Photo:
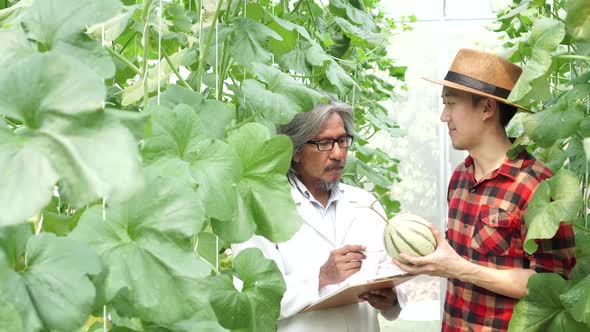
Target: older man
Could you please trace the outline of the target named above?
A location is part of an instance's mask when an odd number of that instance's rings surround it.
[[[286,282],[287,289],[281,303],[281,313],[278,324],[278,331],[379,331],[377,311],[381,311],[386,318],[393,319],[399,312],[398,294],[400,289],[382,289],[365,295],[363,302],[329,309],[300,313],[303,309],[321,296],[333,291],[355,278],[361,279],[398,271],[389,261],[383,247],[384,220],[377,213],[384,215],[382,207],[371,194],[361,189],[340,183],[348,152],[353,140],[354,119],[351,106],[336,102],[319,105],[309,112],[299,114],[288,124],[280,128],[280,132],[291,137],[294,148],[289,178],[292,189],[291,193],[298,210],[304,221],[299,231],[288,241],[281,243],[271,243],[263,237],[255,236],[246,242],[233,247],[235,252],[254,246],[262,250],[266,257],[274,260],[280,269]]]

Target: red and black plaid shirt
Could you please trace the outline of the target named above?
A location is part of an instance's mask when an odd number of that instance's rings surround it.
[[[575,241],[571,224],[561,223],[557,233],[551,240],[536,240],[540,247],[532,256],[524,252],[523,245],[526,234],[524,215],[528,204],[535,190],[541,181],[552,176],[551,171],[529,154],[523,153],[514,160],[506,159],[500,167],[490,175],[476,182],[474,178],[473,158],[469,157],[457,167],[450,181],[448,196],[449,207],[447,237],[450,244],[461,256],[474,263],[496,269],[529,268],[539,272],[556,272],[567,278],[575,263]],[[449,279],[444,308],[442,331],[506,331],[514,308],[518,300],[495,293],[481,287],[455,279]]]

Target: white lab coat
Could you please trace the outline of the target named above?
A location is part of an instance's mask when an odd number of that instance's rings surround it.
[[[365,332],[380,331],[377,318],[378,312],[366,302],[304,313],[298,313],[304,308],[322,296],[344,286],[354,278],[369,279],[381,276],[403,273],[400,269],[392,264],[384,249],[383,236],[385,221],[374,211],[368,208],[372,205],[381,215],[385,215],[381,206],[372,195],[361,189],[340,183],[343,194],[336,207],[336,225],[335,243],[333,228],[319,222],[313,205],[299,190],[293,187],[291,193],[298,210],[304,221],[297,233],[288,241],[275,244],[260,236],[255,236],[243,243],[232,246],[234,255],[249,247],[257,247],[262,251],[266,258],[274,260],[281,271],[287,285],[287,289],[282,300],[278,328],[279,332],[354,331]],[[330,285],[318,290],[320,268],[326,261],[331,251],[349,244],[364,244],[369,252],[361,270],[338,285]],[[397,317],[400,309],[399,305],[383,313],[386,318],[391,319]],[[402,284],[396,289],[401,306],[405,305],[405,290]],[[367,263],[370,258],[373,263]]]

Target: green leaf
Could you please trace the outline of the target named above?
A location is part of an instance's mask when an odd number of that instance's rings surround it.
[[[3,185],[0,189],[0,226],[18,223],[22,222],[33,215],[48,203],[53,192],[53,188],[59,177],[57,173],[46,156],[42,152],[42,147],[34,141],[25,137],[20,137],[5,129],[0,129],[0,173],[4,179]]]
[[[329,0],[330,11],[342,17],[348,17],[354,24],[359,25],[370,31],[377,31],[377,26],[375,25],[373,17],[368,13],[356,8],[351,5],[340,0]]]
[[[166,110],[152,111],[152,135],[146,138],[142,152],[145,161],[149,163],[165,156],[175,156],[186,161],[186,157],[205,136],[206,125],[199,117],[189,105],[181,104],[176,106],[173,110]]]
[[[374,32],[370,30],[365,30],[357,26],[352,24],[348,21],[342,18],[338,17],[334,17],[334,20],[336,23],[342,30],[346,36],[350,38],[352,44],[360,47],[371,48],[383,45],[386,40],[386,36],[380,33]]]
[[[555,51],[565,35],[565,27],[563,23],[559,21],[546,18],[542,18],[535,21],[530,35],[527,42],[533,48],[531,57],[527,62],[519,79],[508,98],[508,102],[513,103],[529,104],[528,98],[534,98],[535,89],[535,85],[538,80],[542,80],[552,64],[552,53]]]
[[[8,276],[7,281],[0,292],[0,300],[11,303],[19,313],[25,331],[54,330],[72,331],[82,326],[91,311],[96,290],[87,275],[97,275],[101,269],[100,261],[94,252],[81,244],[66,238],[58,238],[51,234],[43,233],[37,236],[29,238],[26,247],[26,265],[22,271],[7,270]],[[9,268],[0,261],[0,270]]]
[[[6,302],[0,301],[0,317],[3,317],[0,321],[0,331],[24,332],[24,327],[23,329],[22,321],[17,310],[13,304]]]
[[[287,287],[275,262],[265,258],[257,248],[249,248],[239,253],[234,259],[233,267],[235,276],[243,282],[243,288],[239,291],[235,289],[231,277],[224,275],[217,276],[210,282],[211,286],[210,296],[212,305],[220,322],[224,327],[233,331],[276,331],[276,321],[280,312],[280,301]]]
[[[272,136],[267,128],[260,124],[248,123],[233,131],[228,138],[229,143],[238,155],[243,166],[242,176],[236,188],[236,210],[235,215],[231,222],[224,222],[213,219],[212,224],[215,233],[228,241],[236,243],[245,241],[255,233],[266,237],[273,242],[281,242],[287,240],[297,231],[301,224],[301,219],[295,208],[286,175],[291,162],[292,146],[289,137],[281,135]]]
[[[122,6],[119,0],[106,0],[102,1],[84,0],[45,0],[43,1],[35,1],[27,13],[26,17],[23,19],[23,23],[32,39],[44,45],[49,49],[59,40],[65,40],[78,33],[82,32],[85,27],[97,23],[102,22],[117,15],[121,11]]]
[[[549,147],[557,140],[569,137],[577,131],[580,122],[584,117],[584,112],[577,108],[573,108],[568,110],[560,110],[553,108],[552,108],[536,113],[526,118],[523,122],[525,128],[525,132],[536,142],[543,147]]]
[[[6,226],[0,228],[0,252],[4,252],[4,259],[6,264],[13,269],[21,269],[24,264],[24,258],[22,254],[24,253],[27,241],[33,234],[32,226],[28,224],[21,224],[19,225]]]
[[[584,41],[590,42],[590,2],[583,0],[569,0],[567,3],[567,9],[566,26],[568,31],[574,38],[579,40]]]
[[[58,41],[53,48],[54,51],[70,56],[70,61],[78,61],[94,71],[99,76],[104,79],[107,79],[113,77],[115,73],[115,65],[112,60],[111,57],[103,47],[99,41],[92,39],[85,34],[79,33],[71,37],[66,41]]]
[[[67,121],[58,118],[39,129],[37,138],[43,145],[42,152],[51,163],[52,167],[60,174],[60,189],[72,207],[77,208],[102,197],[109,201],[126,199],[143,186],[143,178],[140,171],[139,154],[135,140],[129,131],[116,122],[112,122],[103,112],[97,112]]]
[[[235,118],[235,112],[232,105],[213,99],[203,99],[200,94],[190,89],[177,85],[169,85],[161,95],[160,102],[160,107],[173,109],[180,104],[185,104],[191,107],[197,114],[201,122],[205,124],[202,136],[210,138],[216,138],[220,139],[224,137],[225,131],[225,127]],[[156,106],[155,98],[150,99],[150,106]]]
[[[524,246],[525,251],[530,254],[536,251],[538,246],[534,239],[548,239],[553,237],[556,233],[559,227],[560,222],[569,222],[574,220],[582,206],[582,194],[579,184],[579,180],[576,174],[566,169],[562,169],[552,178],[542,181],[535,191],[529,204],[528,209],[525,215],[525,221],[528,228]]]
[[[529,279],[527,295],[519,301],[514,310],[509,326],[508,332],[518,332],[522,331],[533,332],[557,331],[580,332],[587,331],[587,327],[575,321],[571,315],[566,311],[560,300],[560,294],[568,290],[568,283],[557,274],[553,273],[540,273],[532,275]]]
[[[267,89],[275,93],[278,93],[286,96],[300,108],[296,111],[308,111],[318,104],[324,102],[328,102],[327,97],[316,91],[297,81],[289,75],[282,72],[275,68],[258,63],[254,63],[250,65],[252,71],[258,80],[266,84]]]
[[[236,187],[242,173],[242,166],[239,158],[232,148],[224,142],[217,140],[206,139],[198,144],[187,159],[192,177],[198,185],[197,192],[199,201],[203,203],[206,212],[209,217],[230,222],[234,215],[237,202],[235,197],[236,193]]]
[[[579,281],[559,297],[566,309],[576,321],[583,323],[590,327],[590,275],[587,274],[583,280]]]
[[[72,114],[97,110],[102,108],[105,95],[105,89],[102,78],[97,75],[91,70],[77,62],[70,62],[69,57],[53,52],[41,54],[35,54],[15,62],[0,72],[0,112],[5,115],[22,121],[28,128],[39,128],[46,113],[51,112],[66,114]]]
[[[229,44],[229,51],[231,55],[238,64],[245,65],[250,65],[252,61],[267,62],[271,59],[271,54],[266,48],[268,38],[272,38],[281,41],[282,37],[277,33],[263,24],[248,18],[239,17],[234,20],[233,31],[233,35]]]
[[[0,53],[2,56],[0,59],[0,65],[3,65],[5,63],[9,63],[14,61],[28,56],[34,53],[35,51],[32,44],[27,39],[26,35],[20,30],[0,30]]]
[[[576,251],[576,256],[578,259],[586,257],[590,257],[590,230],[584,226],[584,221],[581,220],[579,223],[574,223],[573,227],[575,235]]]
[[[302,111],[300,107],[286,96],[266,89],[265,85],[255,80],[249,79],[242,82],[242,91],[244,95],[244,106],[256,113],[261,114],[265,119],[269,120],[272,124],[280,125],[289,123],[298,112]]]
[[[549,148],[539,148],[533,153],[536,158],[550,168],[552,172],[556,172],[561,169],[567,159],[567,155],[563,149],[563,142],[557,142]]]
[[[356,82],[344,71],[340,65],[338,65],[335,61],[331,61],[327,68],[326,75],[327,78],[337,89],[340,95],[346,95],[350,90],[356,86]]]
[[[127,26],[129,21],[133,15],[136,9],[140,7],[139,5],[132,5],[128,6],[124,6],[121,12],[114,16],[103,22],[92,25],[87,28],[87,34],[91,35],[97,39],[102,39],[104,36],[104,41],[109,43],[116,40],[125,30]]]
[[[171,84],[161,93],[160,98],[160,102],[159,106],[166,108],[173,109],[180,104],[185,104],[190,106],[197,105],[201,104],[203,100],[202,96],[192,90],[175,84]],[[157,105],[157,98],[151,98],[148,105],[153,106]]]
[[[112,204],[106,208],[106,221],[102,221],[102,209],[97,206],[92,207],[83,214],[75,230],[71,233],[70,237],[86,243],[97,251],[109,269],[103,284],[106,300],[113,300],[113,305],[120,314],[130,317],[137,317],[145,321],[166,324],[172,324],[188,317],[204,305],[200,295],[203,291],[199,285],[210,270],[193,252],[189,241],[200,230],[204,217],[202,209],[199,205],[194,192],[190,186],[174,178],[151,178],[145,191],[138,194],[126,202]]]

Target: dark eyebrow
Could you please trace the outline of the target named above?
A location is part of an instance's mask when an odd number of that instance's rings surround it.
[[[442,93],[444,94],[441,94],[441,98],[450,97],[456,97],[457,95],[454,91],[450,90],[452,91],[446,91]]]

